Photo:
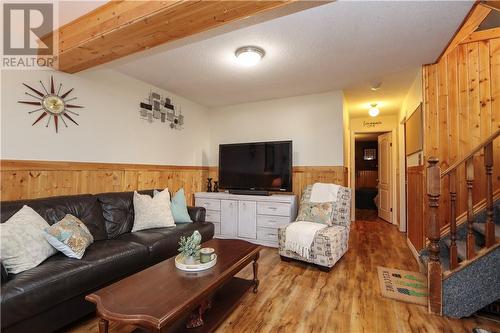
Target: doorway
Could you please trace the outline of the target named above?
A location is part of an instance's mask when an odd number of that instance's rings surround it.
[[[371,221],[377,221],[379,218],[392,224],[392,190],[393,186],[392,175],[392,132],[374,132],[372,133],[355,133],[354,138],[354,153],[355,157],[354,166],[355,180],[354,178],[355,192],[355,199],[356,219]]]

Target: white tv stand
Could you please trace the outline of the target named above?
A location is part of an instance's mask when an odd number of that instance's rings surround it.
[[[204,207],[206,210],[206,222],[212,222],[215,226],[215,238],[243,239],[256,244],[273,247],[278,247],[278,228],[287,224],[295,220],[297,212],[297,197],[294,195],[286,195],[278,194],[267,196],[230,194],[225,192],[199,192],[195,194],[195,206]]]

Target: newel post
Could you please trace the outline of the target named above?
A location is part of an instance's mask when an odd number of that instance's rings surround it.
[[[429,219],[426,226],[426,234],[429,241],[429,258],[427,270],[427,278],[429,294],[428,299],[428,309],[430,313],[442,315],[442,270],[439,255],[440,250],[439,246],[440,236],[439,213],[440,184],[441,172],[438,164],[439,160],[435,157],[428,158],[427,177],[427,190],[429,213]]]

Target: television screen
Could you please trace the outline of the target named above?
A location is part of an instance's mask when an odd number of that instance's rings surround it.
[[[280,141],[278,142],[268,142],[233,144],[224,144],[219,146],[219,181],[220,187],[224,189],[248,190],[283,191],[292,192],[292,141]]]

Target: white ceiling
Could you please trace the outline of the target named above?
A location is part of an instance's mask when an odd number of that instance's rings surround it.
[[[408,89],[419,65],[435,61],[470,9],[473,2],[458,1],[454,2],[424,1],[420,2],[399,1],[395,2],[353,1],[340,1],[327,4],[199,40],[162,46],[145,52],[127,57],[106,65],[151,84],[158,86],[208,106],[218,106],[334,90],[350,87],[354,89],[352,94],[346,90],[348,98],[357,94],[360,87],[368,87],[370,82],[382,79],[384,90],[392,86],[391,91],[398,92]],[[260,64],[251,68],[243,68],[235,63],[233,54],[236,48],[245,45],[255,45],[265,48],[266,55]],[[394,84],[389,80],[394,77]]]
[[[53,28],[57,28],[64,25],[93,10],[107,2],[103,0],[91,0],[79,1],[74,0],[70,1],[55,1],[58,7],[59,19],[55,24],[56,26]]]
[[[380,111],[380,116],[396,115],[399,111],[403,100],[416,77],[420,67],[416,67],[401,72],[384,75],[372,81],[364,81],[344,89],[344,94],[347,102],[349,113],[351,117],[366,117],[370,108],[372,103],[377,103],[377,107]],[[373,91],[370,89],[373,83],[381,83],[380,89]]]

